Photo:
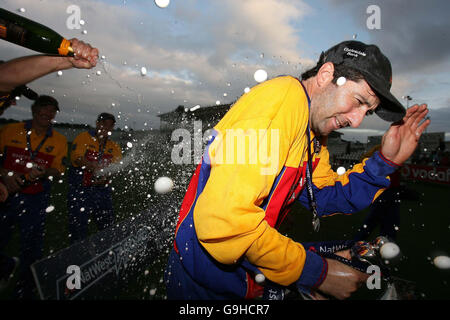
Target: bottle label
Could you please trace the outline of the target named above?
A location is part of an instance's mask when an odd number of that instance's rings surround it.
[[[64,38],[61,43],[59,48],[58,49],[58,53],[61,55],[67,56],[68,55],[70,50],[69,49],[71,46],[71,42],[68,40]]]
[[[0,18],[0,38],[2,38],[8,41],[15,43],[19,45],[23,45],[25,41],[25,37],[26,31],[25,29],[17,25]]]
[[[1,38],[5,39],[6,37],[7,32],[6,31],[7,29],[5,28],[7,27],[1,24],[0,25],[0,38]]]

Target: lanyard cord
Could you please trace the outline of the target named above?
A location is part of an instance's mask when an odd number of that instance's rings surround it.
[[[310,205],[313,213],[312,223],[314,231],[318,232],[320,227],[320,221],[317,210],[317,204],[314,193],[312,185],[312,159],[313,155],[311,152],[311,142],[309,122],[307,128],[308,148],[308,158],[306,170],[306,187],[308,192]],[[317,139],[315,136],[315,147]]]
[[[100,164],[104,153],[105,147],[106,149],[107,139],[105,139],[104,143],[100,143],[99,141],[99,147],[98,158],[97,160],[99,164]]]
[[[31,134],[31,130],[29,131],[28,131],[26,135],[27,141],[27,148],[30,155],[30,159],[33,160],[34,160],[42,146],[43,146],[45,142],[49,136],[48,131],[45,136],[33,152],[31,144],[31,137],[30,139]]]
[[[318,233],[320,226],[320,221],[319,216],[317,210],[317,204],[314,193],[312,185],[312,159],[313,155],[311,150],[310,122],[308,118],[308,123],[306,131],[308,142],[308,158],[306,170],[306,188],[308,192],[309,200],[313,215],[312,223],[314,231]],[[302,87],[304,91],[308,101],[308,109],[310,113],[310,108],[311,102],[306,89],[301,81],[298,78],[298,80]],[[318,153],[320,149],[320,145],[316,136],[314,139],[314,152]]]

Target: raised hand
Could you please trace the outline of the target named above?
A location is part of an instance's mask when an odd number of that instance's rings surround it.
[[[381,146],[381,151],[385,158],[399,165],[403,164],[413,153],[417,146],[421,135],[430,123],[429,119],[422,121],[428,113],[428,109],[426,104],[419,105],[415,105],[408,109],[404,118],[399,122],[393,123],[388,131],[383,135]]]

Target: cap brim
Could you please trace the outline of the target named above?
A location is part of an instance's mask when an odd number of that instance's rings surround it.
[[[380,99],[380,103],[376,109],[375,108],[375,113],[382,119],[389,122],[396,122],[402,120],[406,113],[406,110],[403,106],[392,94],[389,90],[384,88],[378,84],[380,81],[376,79],[376,78],[369,74],[364,74],[364,78],[375,92]]]

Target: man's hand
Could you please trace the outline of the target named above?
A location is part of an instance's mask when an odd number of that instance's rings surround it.
[[[92,185],[100,185],[102,186],[108,183],[109,182],[108,177],[107,177],[103,175],[99,175],[94,172],[94,175]]]
[[[74,68],[80,68],[89,69],[95,67],[97,63],[99,52],[97,48],[93,48],[90,44],[87,44],[80,40],[74,38],[70,40],[74,53],[74,57],[70,57],[69,60]]]
[[[328,264],[328,272],[325,279],[318,289],[325,294],[330,295],[340,300],[348,298],[354,292],[368,279],[369,275],[361,272],[336,260],[330,259],[326,259]],[[350,258],[350,253],[348,249],[344,251],[338,252],[336,254],[348,259]],[[324,297],[317,293],[316,298],[321,299]]]
[[[422,122],[422,121],[428,113],[427,104],[420,105],[415,105],[408,109],[404,118],[399,122],[392,124],[389,130],[383,135],[381,146],[381,151],[384,157],[396,164],[401,165],[412,155],[418,144],[419,139],[421,135],[430,123],[429,119]]]
[[[76,165],[78,165],[82,169],[93,173],[96,171],[102,169],[97,161],[89,161],[86,157],[82,156],[81,156],[75,160]]]
[[[3,181],[7,189],[10,194],[13,193],[20,191],[24,183],[23,179],[21,175],[17,173],[12,174],[11,176],[7,174],[3,176]]]
[[[86,161],[84,165],[86,170],[93,173],[94,175],[97,171],[101,170],[101,167],[98,162],[90,161]]]
[[[35,181],[33,180],[39,179],[43,177],[45,173],[45,170],[42,168],[38,166],[34,165],[28,174],[29,177],[31,181]]]

